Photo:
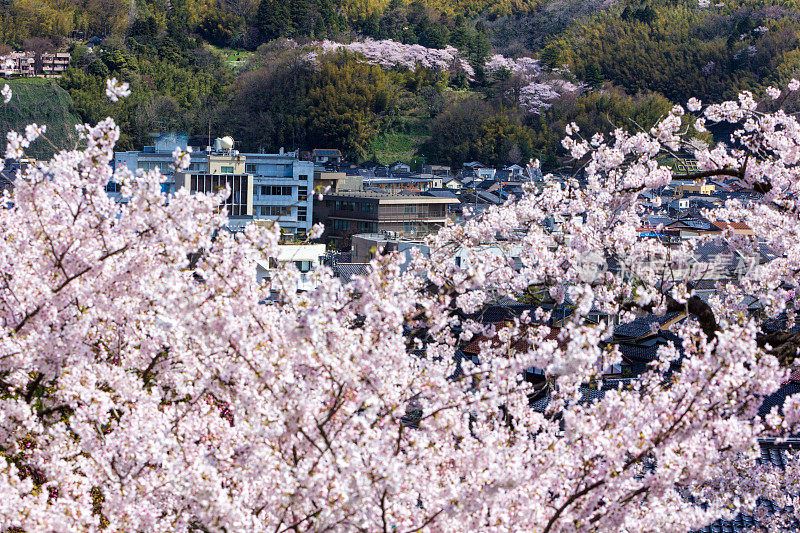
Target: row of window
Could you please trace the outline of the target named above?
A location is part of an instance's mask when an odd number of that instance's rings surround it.
[[[355,221],[334,219],[332,222],[332,229],[335,231],[346,231],[351,230],[369,232],[377,232],[378,226],[376,222],[359,221]]]
[[[292,196],[292,186],[282,186],[260,185],[260,194],[264,196]]]
[[[334,202],[334,209],[341,211],[348,211],[368,213],[373,213],[377,211],[378,204],[373,203],[346,201],[340,201],[338,200]]]
[[[283,216],[286,217],[291,216],[291,206],[262,206],[264,205],[255,207],[257,211],[261,216],[270,217],[279,217]],[[297,206],[297,221],[306,221],[308,216],[307,207],[303,206]]]
[[[292,176],[292,165],[286,165],[246,163],[245,168],[246,173],[274,177],[288,177]]]
[[[190,191],[214,194],[227,187],[231,187],[231,194],[224,200],[223,204],[227,206],[229,210],[229,214],[233,216],[242,216],[247,215],[248,194],[247,183],[247,178],[242,176],[200,174],[191,176]]]
[[[256,190],[263,196],[292,196],[292,186],[262,185]],[[298,186],[298,201],[304,201],[308,199],[308,186]]]
[[[261,216],[277,217],[282,216],[289,216],[291,211],[291,207],[287,206],[258,206]]]

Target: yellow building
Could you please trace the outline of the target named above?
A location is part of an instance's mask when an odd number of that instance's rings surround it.
[[[692,184],[683,184],[676,187],[675,192],[676,197],[680,198],[686,195],[709,195],[715,192],[716,189],[714,185],[708,184],[704,181],[703,181]]]

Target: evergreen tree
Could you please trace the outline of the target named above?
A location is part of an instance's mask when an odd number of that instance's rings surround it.
[[[255,26],[259,29],[266,40],[271,40],[280,37],[289,35],[291,31],[291,21],[289,9],[287,3],[280,0],[261,0],[255,16]]]

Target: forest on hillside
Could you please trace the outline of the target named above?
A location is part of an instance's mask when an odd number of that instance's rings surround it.
[[[693,97],[715,102],[747,89],[762,97],[766,88],[800,76],[800,3],[793,0],[739,0],[717,4],[702,0],[654,0],[643,2],[603,0],[287,0],[0,0],[0,48],[11,49],[39,47],[69,48],[73,57],[70,69],[59,82],[72,98],[72,110],[82,121],[93,122],[110,115],[122,125],[121,149],[134,149],[150,142],[154,133],[169,130],[233,135],[244,150],[339,146],[354,160],[412,158],[457,165],[474,158],[491,164],[520,163],[537,156],[550,168],[558,166],[563,127],[573,120],[588,131],[610,132],[616,127],[647,128],[675,104]],[[105,79],[111,76],[131,83],[132,97],[113,104],[102,97]],[[93,36],[101,45],[85,46]]]

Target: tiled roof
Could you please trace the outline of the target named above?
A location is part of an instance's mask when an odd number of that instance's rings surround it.
[[[466,346],[461,349],[465,354],[472,355],[476,355],[480,353],[480,345],[488,341],[489,339],[482,335],[473,340]],[[514,350],[521,351],[529,349],[530,346],[526,339],[522,338],[513,343],[512,347]],[[560,331],[560,328],[551,328],[550,332],[544,338],[544,340],[549,340],[556,339]],[[500,343],[493,339],[491,344],[496,345]]]
[[[340,150],[336,149],[313,149],[313,156],[332,157],[341,157],[342,155]]]
[[[779,409],[779,412],[782,412],[782,407],[787,397],[800,393],[800,383],[793,382],[790,380],[789,382],[781,386],[776,392],[769,396],[765,397],[759,409],[759,414],[763,416],[767,415],[776,405]]]
[[[340,263],[335,267],[339,278],[345,283],[349,282],[356,276],[362,276],[368,274],[370,267],[368,263]]]
[[[755,530],[759,523],[752,515],[741,513],[731,520],[718,520],[711,524],[697,530],[698,533],[736,533]],[[770,464],[781,469],[785,468],[785,457],[787,452],[791,447],[796,453],[796,446],[783,444],[779,445],[772,442],[760,442],[761,456],[757,462]],[[758,506],[765,509],[767,515],[792,512],[792,508],[781,509],[774,502],[764,499],[758,499]],[[800,530],[800,522],[795,518],[789,518],[788,529],[795,531]]]
[[[645,317],[638,318],[629,323],[623,324],[615,328],[614,335],[622,337],[636,338],[652,334],[651,325],[656,323],[662,326],[678,317],[681,313],[668,313],[663,316],[650,315]]]

